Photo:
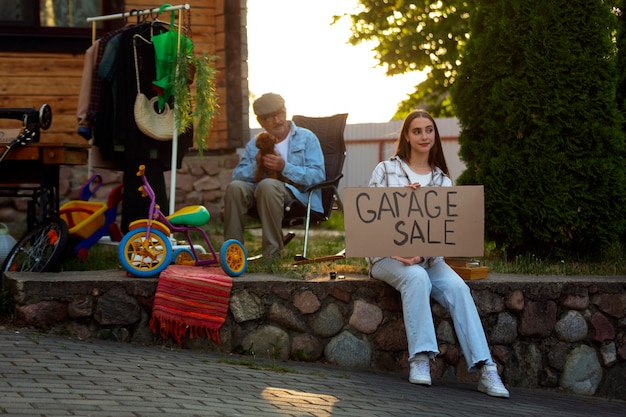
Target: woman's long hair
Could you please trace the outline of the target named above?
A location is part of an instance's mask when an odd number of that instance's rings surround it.
[[[449,173],[442,146],[440,134],[436,123],[434,119],[427,111],[418,109],[411,112],[404,120],[394,155],[409,163],[411,152],[410,144],[407,138],[408,131],[412,121],[416,118],[428,118],[432,123],[435,130],[435,142],[429,153],[428,162],[431,167],[438,167],[449,177]]]

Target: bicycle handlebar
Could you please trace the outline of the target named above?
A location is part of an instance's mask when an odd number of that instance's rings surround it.
[[[152,189],[145,176],[146,168],[144,164],[140,165],[136,175],[142,178],[143,185],[139,186],[138,190],[141,194],[142,197],[150,197],[154,203],[155,198],[154,193]]]

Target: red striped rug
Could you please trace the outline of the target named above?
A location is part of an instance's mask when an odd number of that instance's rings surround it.
[[[219,344],[219,329],[224,322],[229,308],[229,301],[232,284],[232,279],[219,268],[207,268],[194,266],[170,265],[160,274],[154,301],[150,323],[151,330],[165,340],[172,337],[180,346],[184,337],[205,337]]]

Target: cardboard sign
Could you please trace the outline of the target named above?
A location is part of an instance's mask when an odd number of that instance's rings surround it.
[[[391,256],[442,256],[465,257],[482,256],[484,251],[484,186],[455,186],[453,187],[425,187],[414,190],[400,187],[380,188],[343,188],[343,200],[345,217],[344,222],[347,257]]]

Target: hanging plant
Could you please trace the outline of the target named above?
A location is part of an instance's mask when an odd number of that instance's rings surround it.
[[[195,69],[195,79],[196,91],[193,115],[195,119],[194,140],[200,154],[202,154],[203,149],[207,147],[209,133],[212,127],[213,119],[218,112],[219,106],[217,93],[214,81],[216,71],[214,67],[215,57],[205,54],[196,57],[191,58],[191,64]]]
[[[179,53],[175,72],[173,94],[175,102],[175,119],[177,123],[179,134],[194,126],[194,143],[200,155],[207,146],[209,133],[211,129],[214,116],[218,113],[219,106],[217,93],[215,87],[215,77],[216,71],[214,67],[215,57],[205,53],[195,57],[190,46],[186,51]],[[195,93],[192,98],[191,89],[195,78]]]
[[[203,54],[196,57],[193,52],[193,44],[191,40],[191,13],[187,8],[183,15],[185,21],[184,25],[176,26],[176,12],[172,12],[169,31],[153,36],[153,43],[155,47],[155,55],[157,59],[157,70],[156,79],[153,83],[161,92],[159,96],[159,105],[161,110],[165,102],[172,96],[174,101],[174,116],[178,134],[185,132],[194,125],[194,136],[193,141],[200,155],[206,147],[213,118],[217,113],[219,107],[215,84],[214,56]],[[163,12],[171,4],[163,4],[159,10],[159,14]],[[191,88],[195,78],[195,95],[192,99]]]

